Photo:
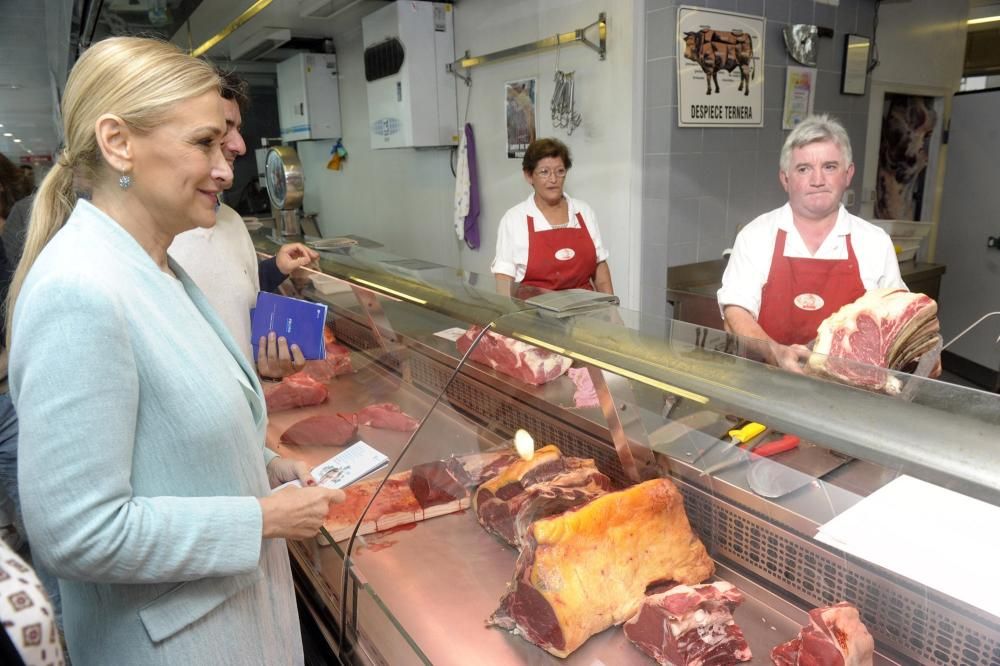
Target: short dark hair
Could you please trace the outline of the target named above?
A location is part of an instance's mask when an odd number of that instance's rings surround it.
[[[557,139],[551,138],[543,138],[533,141],[527,148],[522,161],[522,168],[525,173],[533,173],[539,162],[544,158],[555,157],[561,158],[565,168],[568,170],[572,167],[572,162],[569,149],[565,144]]]
[[[226,71],[216,66],[216,72],[221,80],[220,94],[224,99],[236,101],[242,115],[249,106],[250,99],[249,96],[249,85],[233,71]]]

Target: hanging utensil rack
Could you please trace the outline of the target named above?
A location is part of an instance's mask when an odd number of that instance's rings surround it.
[[[597,52],[600,60],[606,59],[607,25],[605,12],[600,12],[596,21],[584,27],[568,32],[556,34],[536,41],[478,56],[471,56],[467,50],[464,57],[446,65],[447,71],[464,81],[467,85],[471,85],[471,74],[462,75],[458,70],[468,70],[478,66],[513,57],[532,54],[575,43],[581,43]],[[597,41],[592,41],[586,34],[596,28]]]

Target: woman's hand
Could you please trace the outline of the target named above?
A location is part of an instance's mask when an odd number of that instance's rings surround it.
[[[272,330],[267,337],[261,336],[258,342],[257,364],[259,373],[261,377],[273,379],[280,379],[302,370],[305,366],[305,358],[297,344],[289,346],[284,336],[279,337]]]
[[[315,537],[324,523],[331,503],[343,502],[345,497],[343,491],[319,486],[312,486],[305,488],[290,487],[258,500],[262,510],[264,538],[282,538],[296,540],[302,540]]]
[[[310,467],[303,461],[279,456],[271,460],[267,467],[267,473],[270,486],[274,488],[289,481],[298,480],[305,486],[312,486],[317,485],[310,472]]]

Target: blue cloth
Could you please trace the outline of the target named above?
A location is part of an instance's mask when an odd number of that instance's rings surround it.
[[[281,272],[277,265],[277,261],[275,257],[258,261],[258,272],[260,291],[275,292],[280,285],[287,279],[287,276]]]
[[[464,130],[467,142],[467,153],[469,180],[469,211],[465,219],[464,238],[467,245],[470,249],[478,249],[480,245],[479,217],[480,213],[480,201],[478,187],[478,170],[476,160],[476,152],[475,141],[471,124],[466,123]]]
[[[36,561],[59,576],[65,634],[71,661],[77,666],[120,664],[163,666],[206,664],[298,664],[304,661],[286,546],[281,539],[263,539],[260,498],[271,493],[264,464],[276,455],[264,448],[266,417],[261,386],[252,366],[197,287],[172,259],[173,276],[163,272],[128,232],[93,205],[80,200],[68,220],[39,255],[23,286],[15,308],[10,366],[12,395],[19,419],[19,489],[24,520]]]

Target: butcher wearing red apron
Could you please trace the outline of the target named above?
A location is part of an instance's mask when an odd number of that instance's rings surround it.
[[[771,338],[784,345],[805,344],[816,338],[820,323],[843,306],[853,302],[866,292],[849,233],[846,237],[848,259],[837,260],[785,257],[784,252],[787,231],[779,229],[777,235],[768,278],[763,288],[758,323]]]
[[[535,230],[533,216],[527,216],[529,248],[525,272],[521,286],[531,286],[553,291],[577,288],[593,290],[592,279],[597,267],[596,248],[581,214],[577,211],[576,216],[580,228],[563,227],[540,232]]]

